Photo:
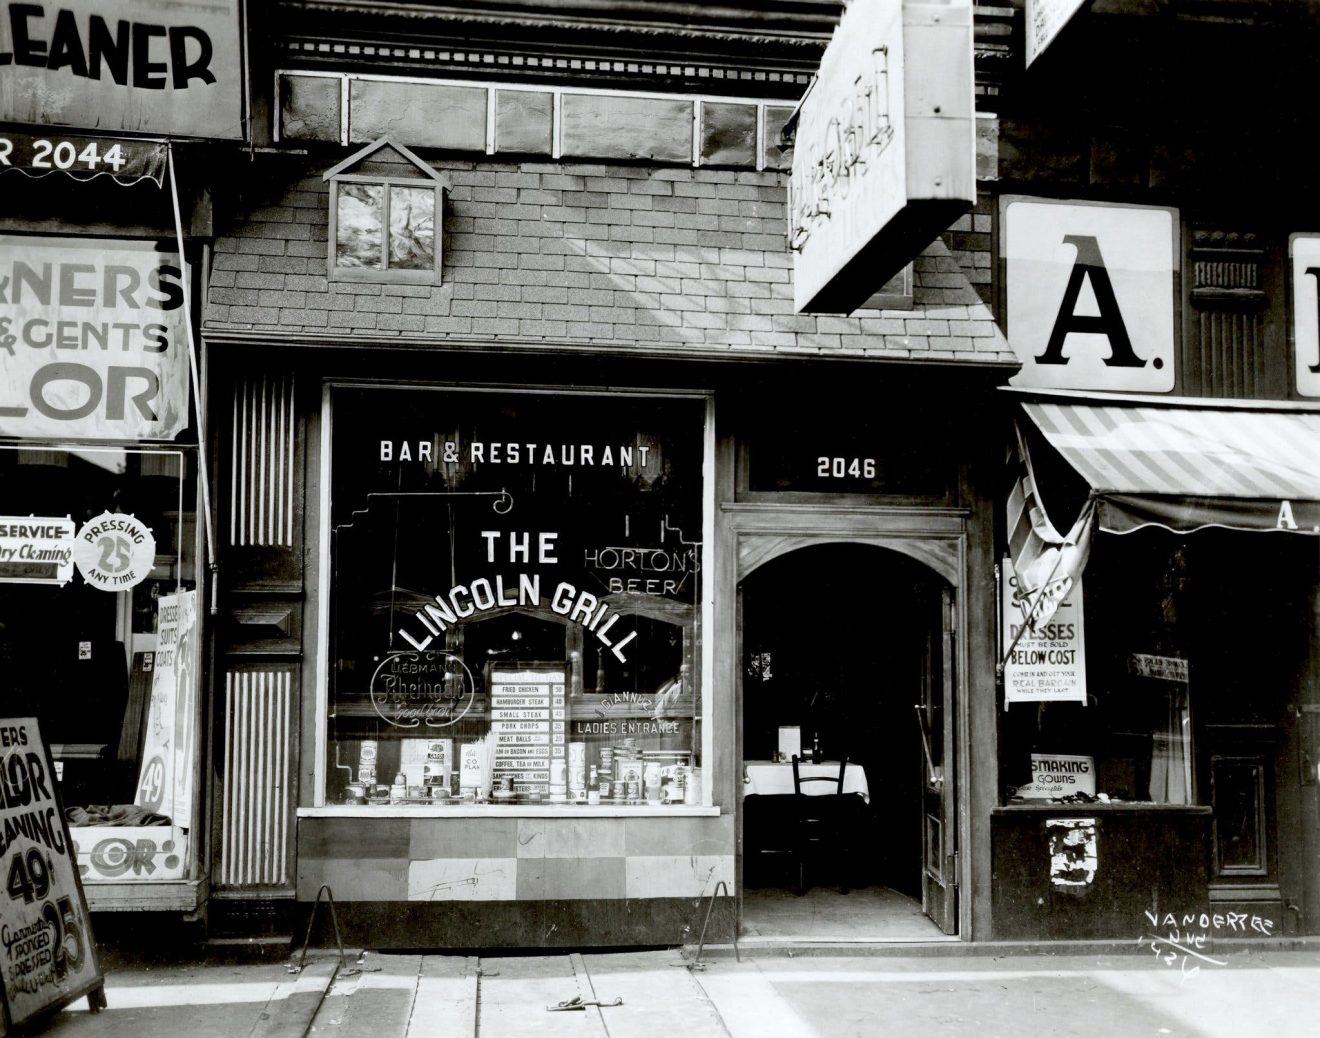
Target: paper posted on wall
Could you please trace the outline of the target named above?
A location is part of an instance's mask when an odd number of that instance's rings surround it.
[[[161,596],[158,605],[158,625],[150,707],[134,804],[171,818],[175,825],[185,829],[191,826],[195,734],[196,656],[196,591],[187,591],[174,595]]]
[[[1004,661],[1005,708],[1012,703],[1063,701],[1086,702],[1086,671],[1082,579],[1078,577],[1047,624],[1026,625],[1023,598],[1017,594],[1017,585],[1011,560],[1003,559],[1002,620],[1003,646],[1007,651]]]

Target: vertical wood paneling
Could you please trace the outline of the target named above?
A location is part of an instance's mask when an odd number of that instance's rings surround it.
[[[281,885],[288,884],[288,848],[291,789],[292,673],[287,670],[242,670],[226,674],[225,736],[219,886]]]
[[[1202,227],[1193,229],[1191,236],[1191,319],[1185,340],[1184,393],[1221,398],[1252,398],[1269,394],[1269,347],[1265,333],[1265,311],[1268,303],[1263,274],[1266,252],[1256,234]]]
[[[1203,310],[1198,315],[1197,327],[1198,349],[1205,394],[1219,397],[1238,398],[1255,397],[1258,387],[1258,373],[1264,362],[1262,354],[1262,321],[1259,313],[1245,313],[1222,310]]]
[[[239,380],[234,389],[231,440],[230,545],[237,546],[293,547],[294,504],[294,383],[292,374],[263,374]]]

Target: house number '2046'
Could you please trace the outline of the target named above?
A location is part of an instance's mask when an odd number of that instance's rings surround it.
[[[823,478],[844,478],[849,477],[870,479],[876,477],[876,467],[875,460],[871,458],[822,457],[817,458],[817,476]]]

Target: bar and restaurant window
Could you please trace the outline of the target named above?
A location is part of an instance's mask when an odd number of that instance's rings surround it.
[[[702,684],[700,653],[707,404],[704,398],[342,385],[330,390],[330,648],[324,804],[333,805],[573,804],[628,805],[700,803]]]

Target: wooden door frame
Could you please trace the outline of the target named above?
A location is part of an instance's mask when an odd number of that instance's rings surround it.
[[[768,562],[803,547],[835,543],[886,548],[917,561],[954,588],[955,595],[955,791],[954,830],[958,855],[958,939],[969,940],[973,936],[972,904],[971,799],[967,783],[970,776],[970,718],[966,588],[969,580],[969,509],[904,507],[888,508],[757,503],[721,505],[716,560],[717,600],[731,605],[715,611],[716,670],[712,686],[734,689],[721,723],[734,734],[731,759],[721,762],[720,772],[732,775],[728,806],[736,816],[736,880],[739,928],[742,924],[743,858],[743,818],[741,808],[741,762],[743,758],[743,701],[741,587],[745,579]]]

